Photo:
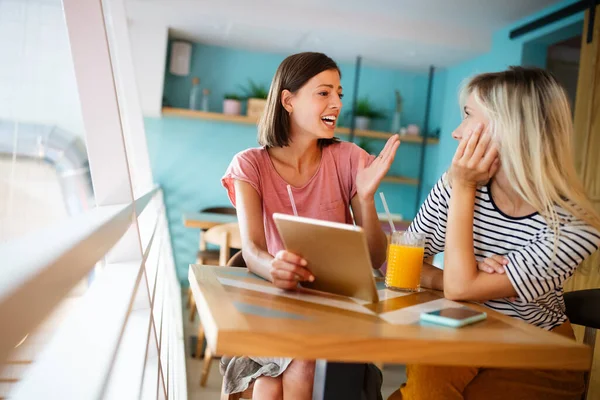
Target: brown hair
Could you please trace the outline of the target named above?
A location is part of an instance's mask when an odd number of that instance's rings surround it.
[[[285,147],[289,145],[290,139],[290,117],[281,102],[281,96],[283,89],[295,93],[313,77],[326,70],[336,70],[341,75],[339,68],[333,60],[324,54],[313,52],[305,52],[288,56],[279,66],[272,81],[267,100],[267,104],[258,125],[258,141],[261,146],[270,147]],[[338,141],[337,137],[330,139],[319,139],[319,145],[323,147]]]

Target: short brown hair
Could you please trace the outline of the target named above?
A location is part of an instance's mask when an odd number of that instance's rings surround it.
[[[290,119],[289,115],[281,103],[281,94],[283,90],[288,90],[293,93],[297,91],[315,76],[324,71],[335,69],[341,75],[340,69],[334,61],[323,53],[311,52],[305,52],[289,56],[279,65],[271,84],[266,107],[258,125],[258,141],[261,146],[270,147],[285,147],[289,145],[290,139]],[[334,138],[332,139],[319,139],[319,146],[326,146],[339,140]]]

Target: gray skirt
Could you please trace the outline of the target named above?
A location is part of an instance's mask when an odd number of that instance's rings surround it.
[[[224,378],[224,390],[227,394],[240,393],[244,391],[252,384],[254,380],[261,376],[278,377],[285,371],[292,361],[291,358],[242,357],[234,357],[222,356],[220,363],[220,371]]]
[[[294,359],[288,358],[237,357],[222,356],[220,364],[220,369],[221,373],[224,377],[224,384],[223,389],[227,394],[238,393],[242,393],[252,384],[254,380],[261,376],[277,377],[283,373]],[[383,379],[382,372],[373,364],[366,364],[366,371],[364,381],[362,385],[361,398],[365,400],[383,400],[381,390]]]

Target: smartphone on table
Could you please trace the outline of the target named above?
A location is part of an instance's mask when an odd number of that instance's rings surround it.
[[[457,308],[446,308],[428,312],[424,312],[420,314],[420,320],[422,321],[436,324],[451,327],[460,327],[475,323],[486,319],[488,315],[484,312],[474,310],[467,307],[459,307]]]

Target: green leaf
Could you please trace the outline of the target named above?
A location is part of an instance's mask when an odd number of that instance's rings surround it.
[[[386,118],[384,112],[380,110],[373,106],[368,98],[365,97],[358,100],[356,104],[354,115],[357,116],[367,117],[373,119],[377,119]]]
[[[243,99],[243,97],[237,94],[231,93],[227,93],[224,95],[224,99],[229,100],[235,100],[239,101]]]
[[[371,154],[373,154],[372,147],[372,140],[368,138],[362,137],[361,137],[356,144],[368,153]]]
[[[240,86],[244,93],[244,98],[248,99],[250,98],[267,99],[269,90],[267,86],[265,85],[255,83],[253,80],[250,79],[247,87]]]

